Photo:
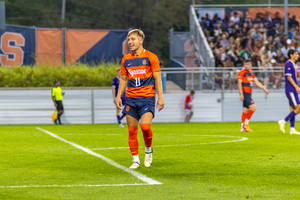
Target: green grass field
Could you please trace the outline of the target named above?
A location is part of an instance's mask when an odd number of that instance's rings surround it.
[[[152,124],[154,135],[153,143],[154,159],[151,168],[142,167],[134,171],[127,169],[132,163],[132,159],[127,142],[127,129],[119,129],[116,124],[104,125],[71,125],[57,126],[51,125],[21,126],[1,126],[0,133],[1,162],[0,181],[0,199],[132,199],[255,199],[300,199],[299,185],[300,181],[300,136],[285,134],[280,133],[277,122],[251,123],[251,128],[256,132],[250,133],[239,133],[240,123],[198,123],[184,124],[176,123]],[[144,146],[141,132],[139,129],[140,153],[140,160],[144,160]],[[55,134],[50,136],[46,131]]]

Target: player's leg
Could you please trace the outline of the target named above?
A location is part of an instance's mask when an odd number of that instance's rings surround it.
[[[248,107],[245,107],[245,102],[244,102],[242,114],[241,119],[241,123],[242,121],[241,126],[241,132],[247,132],[246,128],[245,127],[245,121],[247,114],[249,110]]]
[[[300,135],[300,132],[296,131],[295,128],[295,117],[297,116],[295,116],[291,118],[290,121],[290,134],[293,134]],[[297,114],[299,113],[300,105],[295,105],[297,106],[290,106],[290,110],[291,112],[293,111]]]
[[[153,133],[151,129],[151,126],[152,120],[154,116],[152,112],[148,112],[144,114],[143,114],[141,118],[141,127],[143,134],[145,145],[145,158],[144,163],[145,167],[150,167],[152,163],[153,158],[152,155],[153,152],[152,147],[152,143]]]
[[[125,105],[126,103],[126,99],[125,98],[121,98],[122,100],[122,105]],[[127,115],[123,113],[122,114],[121,112],[122,116],[120,116],[120,120],[121,120]]]
[[[189,109],[185,109],[186,114],[184,122],[187,123],[189,122],[189,117],[191,113],[191,110]]]
[[[255,104],[251,104],[249,107],[249,110],[246,116],[245,123],[248,123],[250,120],[252,116],[256,109],[256,105]]]
[[[285,124],[287,121],[291,121],[291,125],[293,125],[295,118],[295,117],[299,112],[300,114],[300,103],[299,98],[297,93],[286,93],[286,95],[289,101],[290,107],[290,113],[283,119],[278,121],[280,128],[283,133],[285,133]]]
[[[131,153],[133,157],[133,161],[134,163],[128,168],[135,169],[140,167],[140,163],[138,150],[139,146],[137,134],[138,132],[138,125],[139,121],[135,118],[127,114],[126,117],[127,122],[128,126],[128,130],[129,134],[128,138],[128,142]]]
[[[131,153],[133,157],[133,161],[134,163],[128,168],[135,169],[140,167],[140,163],[138,149],[139,147],[137,134],[138,132],[138,127],[140,116],[135,108],[135,106],[133,103],[131,106],[127,105],[125,105],[125,107],[122,112],[124,114],[126,114],[126,118],[128,127],[128,134],[129,132],[128,138],[128,142]]]
[[[121,121],[120,112],[121,111],[116,105],[116,115],[118,123],[120,128],[121,128],[125,127],[123,126]]]
[[[189,117],[188,118],[188,122],[190,122],[190,118],[191,119],[193,115],[193,111],[191,111]]]
[[[60,125],[61,123],[62,125],[61,120],[61,116],[64,112],[62,101],[56,101],[57,105],[57,119]]]

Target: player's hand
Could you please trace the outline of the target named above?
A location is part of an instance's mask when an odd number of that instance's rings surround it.
[[[113,101],[114,104],[117,104],[117,98],[114,98]]]
[[[164,100],[161,98],[160,97],[157,101],[156,109],[157,107],[159,112],[160,111],[164,108]]]
[[[240,100],[243,101],[244,101],[244,95],[242,93],[240,96]]]
[[[300,88],[298,88],[300,87],[296,88],[297,93],[300,94]]]
[[[65,92],[62,92],[62,95],[65,95]]]
[[[57,103],[55,101],[54,105],[56,109],[57,107]]]
[[[267,95],[269,95],[270,91],[269,93],[269,90],[266,89],[264,90]]]
[[[123,105],[122,102],[121,98],[116,98],[116,106],[121,110]]]

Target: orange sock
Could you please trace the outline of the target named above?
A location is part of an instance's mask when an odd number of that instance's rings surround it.
[[[247,114],[246,115],[246,119],[250,120],[251,117],[254,112],[253,110],[249,110]]]
[[[245,118],[246,120],[247,113],[242,112],[242,122],[244,125],[245,122]]]
[[[138,127],[129,127],[131,126],[128,127],[129,135],[128,142],[130,150],[133,156],[139,155],[138,154],[138,147],[139,147],[137,134],[138,132]]]
[[[147,147],[151,147],[152,143],[153,133],[151,129],[151,125],[149,124],[141,124],[141,128],[142,130],[145,143],[146,148]]]

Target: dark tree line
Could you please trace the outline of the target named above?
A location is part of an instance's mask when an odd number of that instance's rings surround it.
[[[176,31],[189,31],[189,7],[193,0],[88,0],[84,1],[80,0],[66,0],[65,20],[62,23],[61,16],[62,0],[6,0],[6,23],[17,25],[57,28],[62,27],[84,29],[123,29],[127,30],[131,28],[140,28],[146,33],[145,47],[149,50],[155,52],[161,59],[168,60],[169,54],[169,47],[168,32],[171,27]]]

